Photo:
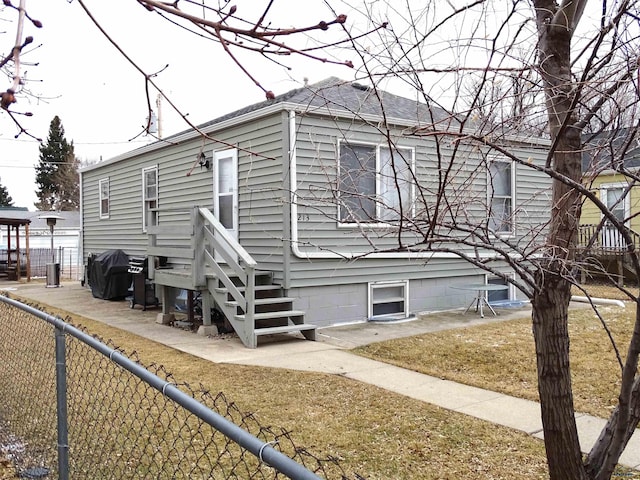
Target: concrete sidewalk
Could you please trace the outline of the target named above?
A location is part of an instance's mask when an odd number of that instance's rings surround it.
[[[189,332],[155,323],[158,308],[145,311],[139,309],[131,310],[128,302],[111,302],[93,298],[89,290],[80,286],[78,282],[65,283],[59,288],[47,288],[42,284],[22,284],[6,282],[0,287],[38,303],[45,304],[87,317],[158,342],[178,350],[215,362],[281,368],[337,374],[484,420],[525,432],[538,438],[543,436],[538,403],[440,379],[354,355],[344,349],[363,344],[444,329],[459,328],[489,321],[500,321],[529,314],[529,309],[502,310],[499,317],[487,317],[481,319],[473,313],[449,312],[430,315],[423,319],[394,324],[372,323],[323,328],[319,330],[317,343],[296,338],[282,337],[261,343],[257,349],[246,349],[237,338],[213,338],[201,337]],[[578,413],[577,421],[581,445],[584,452],[588,452],[605,424],[605,420]],[[620,460],[622,465],[640,470],[640,433],[635,433]]]

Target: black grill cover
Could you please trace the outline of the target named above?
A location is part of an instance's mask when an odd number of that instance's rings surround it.
[[[97,298],[110,300],[115,299],[121,299],[127,296],[131,283],[131,275],[128,271],[129,267],[129,257],[123,250],[109,250],[95,257],[90,264],[89,281],[93,297]]]

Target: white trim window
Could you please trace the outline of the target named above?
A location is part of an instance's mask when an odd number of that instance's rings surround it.
[[[372,224],[385,223],[394,223],[404,218],[410,218],[414,215],[413,206],[414,189],[413,185],[414,151],[409,148],[389,148],[385,146],[345,142],[341,142],[339,146],[338,186],[339,196],[338,221],[343,224],[358,223]]]
[[[627,226],[629,226],[629,219],[631,215],[630,204],[630,194],[627,190],[629,185],[625,183],[613,183],[609,184],[602,184],[600,187],[600,198],[616,219]],[[625,248],[626,244],[621,232],[608,220],[604,220],[603,227],[600,234],[602,246],[606,248]]]
[[[110,196],[109,183],[109,178],[99,179],[99,215],[101,219],[109,218],[110,210],[110,201],[109,194]]]
[[[158,207],[158,166],[153,166],[151,167],[142,168],[142,198],[143,202],[142,215],[142,223],[143,231],[147,232],[147,224],[149,217],[150,211]],[[157,225],[157,212],[154,212],[152,222]]]
[[[369,299],[368,304],[368,319],[400,319],[409,317],[409,283],[406,279],[401,281],[377,282],[369,283],[368,286]]]
[[[515,170],[513,162],[507,159],[494,157],[489,159],[487,181],[488,179],[488,204],[489,208],[488,223],[488,227],[497,234],[508,235],[513,234],[515,229],[514,213],[515,209]]]

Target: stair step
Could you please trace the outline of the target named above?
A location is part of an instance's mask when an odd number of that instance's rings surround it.
[[[281,290],[281,287],[277,285],[256,285],[255,288],[256,291],[258,291]],[[216,287],[215,290],[218,293],[225,294],[223,293],[228,293],[228,289],[225,287]],[[241,292],[244,292],[246,289],[246,287],[242,286],[236,288]]]
[[[266,298],[255,298],[255,305],[267,305],[283,303],[290,303],[297,299],[290,297],[270,297]],[[230,307],[237,307],[239,302],[235,301],[228,301],[224,304]]]
[[[254,271],[255,285],[271,285],[273,276],[272,272],[268,271]],[[239,286],[242,285],[237,275],[232,271],[227,271],[226,274],[231,280],[234,285]],[[218,280],[219,282],[218,276],[211,272],[208,272],[204,274],[206,278],[211,279]],[[220,280],[220,286],[222,283]]]
[[[297,310],[289,310],[285,311],[268,312],[260,313],[254,313],[254,320],[262,320],[282,318],[291,317],[297,317],[304,316],[305,312]],[[235,315],[234,318],[239,321],[244,321],[247,315]]]
[[[272,277],[273,272],[266,270],[255,270],[254,274],[257,277]],[[230,268],[224,270],[226,274],[229,278],[237,278],[236,273]],[[204,274],[208,278],[217,278],[216,274],[209,270]]]
[[[314,330],[317,328],[315,325],[307,324],[301,324],[299,325],[291,325],[275,327],[262,328],[254,330],[255,335],[259,336],[264,335],[295,332],[299,331]]]

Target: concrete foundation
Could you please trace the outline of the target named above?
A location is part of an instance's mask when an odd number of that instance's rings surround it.
[[[214,325],[203,325],[198,328],[197,334],[203,336],[211,336],[218,335],[218,330],[216,326]]]
[[[159,313],[156,318],[156,323],[166,325],[171,323],[175,321],[175,318],[174,314],[170,313],[169,314]]]

